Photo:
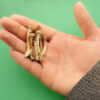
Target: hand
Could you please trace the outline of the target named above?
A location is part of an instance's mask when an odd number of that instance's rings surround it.
[[[100,58],[100,31],[99,29],[91,18],[81,2],[78,2],[75,6],[75,16],[78,23],[84,35],[83,39],[72,35],[66,34],[62,32],[56,30],[40,23],[19,15],[12,15],[10,19],[6,17],[2,19],[1,20],[1,24],[4,29],[0,31],[0,38],[10,46],[13,48],[10,51],[10,53],[13,58],[17,63],[35,76],[43,82],[46,86],[59,93],[63,95],[67,95],[82,77],[93,67]],[[26,58],[24,58],[24,54],[26,50],[26,39],[27,27],[31,25],[39,25],[41,26],[44,33],[47,37],[48,41],[47,47],[47,51],[45,56],[45,60],[40,64],[34,61],[35,62],[33,62]]]

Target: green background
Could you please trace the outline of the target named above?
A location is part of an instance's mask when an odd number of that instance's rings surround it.
[[[74,6],[77,1],[80,1],[78,0],[0,0],[0,17],[8,16],[8,17],[12,15],[13,14],[18,14],[23,15],[38,21],[48,25],[57,29],[64,32],[82,37],[84,37],[83,36],[75,20],[74,15]],[[45,86],[36,78],[30,74],[18,65],[12,58],[9,53],[10,47],[9,47],[4,43],[0,40],[0,100],[64,100],[65,98],[65,97],[49,89]],[[98,26],[100,26],[99,17],[100,19],[100,0],[82,0],[86,7]]]

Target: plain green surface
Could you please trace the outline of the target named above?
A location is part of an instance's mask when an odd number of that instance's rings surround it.
[[[75,3],[79,0],[0,0],[0,15],[1,19],[3,16],[10,16],[13,14],[20,14],[28,17],[41,22],[57,29],[64,32],[82,37],[84,37],[83,36],[75,20],[74,15],[74,7]],[[9,53],[10,47],[9,47],[4,43],[0,40],[0,100],[64,100],[65,98],[65,97],[57,93],[56,93],[49,89],[45,86],[37,79],[22,68],[13,60]],[[98,26],[100,26],[100,0],[83,0],[83,2],[91,15],[95,21]]]

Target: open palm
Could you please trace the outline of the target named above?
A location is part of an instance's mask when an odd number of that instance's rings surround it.
[[[66,34],[62,32],[56,30],[40,23],[27,18],[23,16],[17,15],[12,15],[10,19],[6,17],[1,20],[1,25],[5,28],[1,30],[0,33],[0,38],[5,42],[13,48],[10,51],[10,53],[13,58],[17,63],[23,67],[28,71],[38,78],[47,86],[53,90],[60,93],[66,96],[77,83],[93,66],[100,58],[100,33],[99,29],[93,21],[82,4],[81,2],[78,2],[75,7],[75,16],[78,23],[80,27],[84,34],[84,39],[71,35]],[[27,27],[31,25],[39,25],[42,27],[42,31],[46,34],[48,40],[47,49],[47,50],[44,61],[40,64],[34,61],[35,62],[33,62],[23,56],[26,50],[26,43]]]

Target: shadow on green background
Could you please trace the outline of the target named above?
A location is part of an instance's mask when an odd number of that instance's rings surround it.
[[[75,3],[79,0],[0,0],[0,15],[1,19],[3,16],[10,16],[13,14],[18,14],[23,15],[38,21],[48,25],[66,33],[67,33],[83,37],[83,36],[75,20],[74,15],[74,7]],[[4,43],[0,40],[0,100],[64,100],[65,98],[65,97],[57,93],[56,93],[49,89],[45,86],[37,79],[22,68],[12,59],[9,53],[10,47],[9,47]],[[98,26],[100,26],[99,20],[100,16],[99,10],[100,8],[100,1],[98,0],[83,0],[83,2],[91,15],[95,21]]]

